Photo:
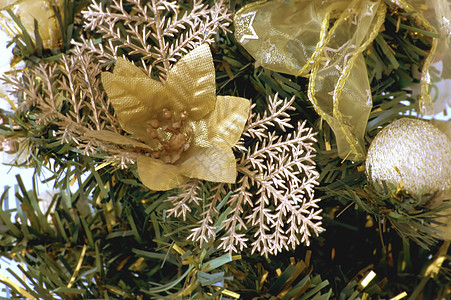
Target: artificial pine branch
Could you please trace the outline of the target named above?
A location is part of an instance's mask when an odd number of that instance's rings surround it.
[[[138,182],[132,168],[117,173],[112,161],[125,168],[133,161],[121,154],[94,153],[98,146],[80,138],[74,129],[61,123],[54,126],[49,120],[80,120],[92,128],[104,124],[114,132],[113,111],[92,113],[92,102],[96,89],[86,94],[85,112],[78,114],[69,106],[77,102],[73,94],[77,88],[69,83],[81,82],[83,87],[89,86],[82,80],[83,70],[65,74],[66,67],[56,72],[65,83],[51,83],[57,90],[66,85],[66,106],[48,115],[35,104],[17,119],[9,116],[0,125],[0,134],[26,139],[36,163],[47,164],[55,173],[56,185],[65,191],[57,197],[56,210],[48,212],[52,219],[47,232],[24,214],[11,222],[10,211],[0,211],[2,218],[0,243],[3,256],[13,256],[30,269],[24,274],[34,283],[25,289],[36,297],[51,297],[57,295],[67,299],[74,297],[73,290],[64,290],[70,282],[84,246],[92,236],[95,247],[88,247],[81,268],[73,285],[84,297],[137,298],[141,297],[190,294],[193,298],[219,295],[217,285],[201,285],[219,277],[217,283],[245,297],[269,298],[297,294],[290,290],[306,277],[312,289],[327,280],[336,297],[393,298],[405,291],[410,295],[412,291],[426,299],[447,297],[449,283],[448,254],[436,274],[426,280],[421,270],[433,263],[428,257],[438,250],[433,244],[428,252],[407,241],[401,241],[388,222],[374,224],[375,219],[343,195],[333,195],[317,188],[316,198],[321,198],[322,227],[328,229],[318,237],[310,237],[311,265],[322,280],[310,281],[313,276],[299,276],[293,284],[277,276],[292,268],[287,256],[303,257],[304,247],[297,247],[284,255],[263,257],[246,249],[257,229],[242,217],[256,209],[254,193],[253,184],[264,184],[259,175],[261,171],[250,163],[248,149],[257,149],[269,133],[263,128],[242,140],[236,148],[242,172],[236,186],[210,184],[189,186],[181,195],[190,197],[178,199],[173,193],[151,193]],[[308,125],[318,132],[314,146],[317,150],[315,161],[320,174],[316,181],[336,191],[344,182],[352,192],[360,191],[367,181],[360,165],[341,161],[337,156],[334,138],[316,115],[305,97],[306,79],[276,73],[253,66],[251,57],[237,44],[232,35],[219,31],[219,42],[213,46],[217,69],[218,88],[221,93],[252,98],[256,105],[252,112],[266,112],[268,107],[267,95],[278,94],[289,101],[277,99],[297,110],[277,108],[290,116],[280,116],[293,126],[298,125],[298,120],[308,120]],[[370,117],[365,140],[368,145],[380,128],[412,109],[415,101],[410,96],[410,84],[418,81],[413,72],[422,62],[430,45],[430,39],[396,24],[417,27],[404,12],[393,8],[382,32],[365,54],[372,88],[374,107]],[[121,31],[121,40],[114,43],[97,32],[78,33],[76,53],[95,57],[93,64],[99,63],[102,70],[128,51],[120,43],[133,43],[130,47],[144,48],[139,36],[128,41]],[[221,257],[223,252],[217,250],[224,241],[238,249],[243,248],[241,260],[230,261],[208,276],[202,274],[197,278],[190,273],[177,282],[190,266],[201,273],[199,261]],[[26,82],[36,93],[27,94],[28,99],[39,98],[45,108],[59,102],[57,97],[48,102],[49,84],[34,75],[27,75],[31,80]],[[381,281],[362,291],[358,284],[364,273],[373,268]],[[138,52],[128,58],[152,74],[158,75],[160,69],[152,67],[153,58],[149,57],[144,66],[143,54]],[[84,215],[87,224],[83,225],[77,203],[90,202],[92,217]],[[157,293],[149,282],[175,284],[169,289]],[[70,182],[80,182],[80,190],[68,197]],[[13,75],[11,79],[13,87],[22,88],[23,78]],[[39,267],[48,264],[47,274],[62,274],[43,279]],[[175,243],[189,253],[184,256],[169,249]],[[230,11],[235,11],[248,1],[230,2]],[[230,235],[222,229],[226,219],[230,221]],[[79,156],[78,151],[86,148],[91,157]],[[268,214],[277,223],[277,210]],[[46,116],[41,122],[42,126],[35,126],[41,116]],[[186,194],[190,187],[197,192],[193,195]],[[256,156],[255,160],[264,169],[265,165]],[[293,134],[293,129],[284,124],[288,133]],[[65,143],[72,140],[70,153]],[[13,293],[18,298],[24,296],[18,292]],[[170,44],[172,38],[167,36],[165,41]],[[47,233],[56,231],[57,238]],[[164,70],[163,59],[158,65]],[[268,115],[276,115],[278,110],[274,110]],[[224,280],[231,274],[234,280]],[[274,278],[278,283],[271,289]],[[292,235],[288,226],[286,236]],[[71,60],[67,60],[67,67],[71,67]],[[280,231],[280,224],[273,227]],[[183,211],[187,218],[183,222]]]

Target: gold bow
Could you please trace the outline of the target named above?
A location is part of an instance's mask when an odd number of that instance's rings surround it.
[[[215,71],[209,46],[205,44],[196,48],[180,59],[171,69],[164,83],[152,79],[131,63],[119,57],[113,73],[102,73],[102,83],[113,106],[122,129],[132,135],[127,137],[110,131],[90,131],[84,135],[120,145],[128,145],[130,153],[135,153],[138,167],[138,173],[143,183],[152,190],[169,190],[181,184],[189,178],[197,178],[215,182],[234,183],[237,175],[235,158],[231,147],[237,143],[244,128],[249,112],[250,103],[247,99],[229,96],[216,96]]]
[[[334,132],[337,140],[338,153],[340,157],[358,161],[365,159],[363,138],[372,104],[371,92],[365,63],[362,53],[376,37],[385,19],[386,7],[385,1],[361,0],[343,1],[329,0],[321,1],[299,0],[292,1],[277,0],[268,2],[262,1],[247,5],[236,14],[234,21],[236,38],[256,60],[257,64],[272,70],[297,76],[309,76],[308,97],[318,114],[327,121]],[[435,49],[433,44],[430,56],[426,59],[422,79],[421,105],[430,102],[428,91],[428,70],[431,56]],[[413,13],[414,19],[428,30],[434,30],[419,13]],[[402,8],[411,11],[412,7],[402,0],[395,3]]]

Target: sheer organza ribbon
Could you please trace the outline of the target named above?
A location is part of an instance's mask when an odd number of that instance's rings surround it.
[[[237,39],[249,52],[261,66],[278,72],[309,77],[308,97],[317,112],[331,127],[336,137],[339,157],[357,161],[364,160],[366,152],[364,148],[363,138],[372,104],[371,92],[365,63],[362,53],[377,36],[384,21],[387,7],[384,1],[359,0],[347,1],[326,0],[322,1],[299,0],[291,1],[277,0],[267,2],[263,1],[250,4],[241,9],[235,16],[235,34]],[[434,38],[432,47],[423,67],[421,84],[420,107],[425,110],[432,104],[428,93],[429,67],[434,56],[438,41]],[[436,32],[435,28],[410,4],[404,1],[396,1],[395,5],[412,13],[413,20],[421,27],[431,32]]]
[[[423,68],[421,87],[420,108],[422,114],[436,114],[451,106],[451,90],[448,88],[451,84],[451,70],[450,66],[451,62],[451,11],[449,2],[446,0],[411,0],[412,5],[406,9],[415,9],[418,15],[416,22],[430,31],[439,34],[438,38],[433,39],[433,46]],[[431,91],[430,97],[428,93],[430,84],[434,87]]]

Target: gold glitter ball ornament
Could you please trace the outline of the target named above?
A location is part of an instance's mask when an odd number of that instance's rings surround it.
[[[417,196],[421,193],[433,193],[438,191],[451,189],[451,141],[443,132],[433,125],[426,121],[408,118],[403,118],[393,122],[378,133],[372,142],[369,148],[366,161],[366,170],[369,180],[380,183],[384,181],[397,185],[402,181],[402,185],[403,189],[412,195]]]

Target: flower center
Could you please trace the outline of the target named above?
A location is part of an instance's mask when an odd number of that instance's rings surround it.
[[[183,152],[189,149],[193,131],[191,127],[187,126],[188,114],[186,111],[177,114],[168,109],[164,108],[161,113],[157,118],[148,121],[146,130],[152,139],[157,140],[159,144],[158,150],[150,152],[151,157],[161,160],[166,163],[175,163],[180,157]]]

